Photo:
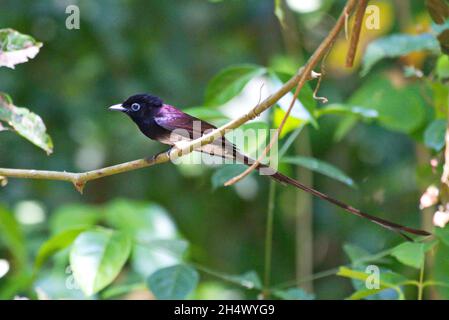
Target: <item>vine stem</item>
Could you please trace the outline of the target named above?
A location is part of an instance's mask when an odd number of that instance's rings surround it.
[[[418,288],[418,300],[422,300],[423,299],[424,281],[424,274],[425,266],[425,262],[424,260],[420,269],[419,281]]]
[[[264,282],[264,288],[263,295],[265,299],[268,299],[270,294],[269,290],[270,286],[271,274],[272,252],[273,234],[273,226],[274,214],[275,202],[276,186],[276,182],[270,180],[269,195],[267,214],[266,228],[265,245],[265,259]]]

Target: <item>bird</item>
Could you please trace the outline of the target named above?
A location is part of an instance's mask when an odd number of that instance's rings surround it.
[[[190,115],[171,105],[167,104],[160,98],[151,94],[144,93],[132,95],[122,103],[110,106],[109,110],[122,112],[129,116],[138,127],[143,134],[149,138],[158,142],[182,149],[182,145],[194,139],[200,138],[204,134],[215,129],[215,126],[205,121]],[[273,169],[272,173],[269,177],[285,185],[290,185],[331,203],[354,215],[364,218],[385,228],[394,231],[409,241],[414,240],[406,234],[411,234],[421,236],[431,236],[429,232],[404,226],[364,212],[330,196],[306,185]],[[248,166],[254,164],[255,160],[244,154],[230,141],[224,137],[220,137],[211,143],[197,148],[194,150],[227,159],[236,160]],[[271,168],[264,164],[260,164],[255,168],[260,171],[263,168]]]

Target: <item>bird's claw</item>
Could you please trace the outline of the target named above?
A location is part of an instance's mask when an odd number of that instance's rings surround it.
[[[170,159],[170,154],[173,148],[173,146],[168,149],[168,150],[160,152],[152,156],[148,159],[150,161],[148,162],[153,162],[157,160],[158,157],[164,154],[166,154]]]

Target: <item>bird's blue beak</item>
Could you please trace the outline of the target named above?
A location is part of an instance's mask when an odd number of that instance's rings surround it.
[[[111,107],[110,105],[109,110],[116,111],[125,112],[126,110],[127,109],[123,107],[122,104],[117,104],[112,106]]]

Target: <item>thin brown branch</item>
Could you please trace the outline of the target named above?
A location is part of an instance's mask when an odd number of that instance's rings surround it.
[[[355,14],[355,18],[350,40],[350,43],[346,59],[346,67],[350,68],[353,67],[354,61],[356,54],[359,42],[360,36],[363,20],[369,0],[359,0]]]
[[[313,74],[313,69],[326,54],[329,51],[340,32],[345,25],[345,21],[347,17],[351,13],[357,2],[358,1],[349,0],[347,3],[335,25],[320,45],[309,59],[304,67],[304,72],[298,81],[294,95],[289,107],[281,122],[281,123],[273,137],[272,137],[268,146],[263,151],[256,161],[243,172],[237,176],[225,182],[225,186],[232,185],[241,180],[257,168],[277,141],[288,118],[298,96],[305,83],[309,80],[307,75]]]
[[[330,33],[309,60],[307,64],[302,68],[276,92],[265,99],[246,114],[236,119],[235,119],[205,135],[186,144],[181,148],[174,148],[169,152],[160,154],[154,157],[141,159],[128,162],[87,172],[79,173],[60,171],[51,171],[27,169],[18,169],[0,168],[0,176],[13,178],[51,180],[65,181],[73,183],[77,190],[81,192],[87,182],[109,176],[143,168],[177,159],[181,156],[185,155],[204,145],[208,144],[221,137],[229,130],[234,129],[253,119],[272,106],[286,94],[296,86],[298,93],[306,81],[312,77],[312,69],[320,59],[322,55],[331,44],[338,34],[344,24],[344,16],[351,13],[357,1],[355,0],[348,0],[344,10],[343,20],[341,16]]]
[[[169,161],[169,157],[168,153],[164,153],[152,158],[136,160],[112,166],[86,172],[81,173],[77,173],[62,171],[29,170],[25,169],[16,169],[0,168],[1,176],[14,178],[29,179],[54,180],[71,182],[81,194],[84,187],[87,182],[101,178],[121,173],[146,167]]]

